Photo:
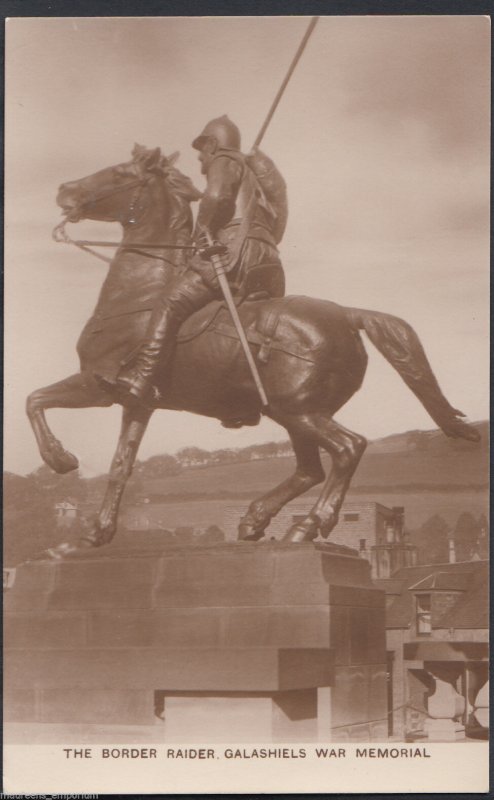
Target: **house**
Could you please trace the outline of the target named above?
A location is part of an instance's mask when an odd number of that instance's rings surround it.
[[[70,501],[64,501],[55,504],[55,517],[57,526],[70,526],[77,519],[79,511],[77,505],[76,505]]]
[[[372,576],[376,578],[385,578],[401,567],[415,564],[417,560],[417,548],[410,543],[408,535],[404,528],[404,507],[389,508],[377,502],[350,502],[344,504],[339,516],[339,522],[331,533],[330,539],[332,543],[342,544],[356,549],[360,556],[370,561],[372,568]],[[306,517],[313,505],[313,499],[288,503],[272,521],[267,531],[268,538],[281,539],[292,524]],[[227,539],[232,540],[237,538],[237,529],[239,518],[247,512],[248,504],[238,504],[225,507],[221,527],[225,531]]]
[[[386,618],[388,661],[388,682],[389,732],[396,736],[410,740],[426,738],[432,741],[447,741],[468,737],[485,738],[487,734],[488,700],[488,560],[402,567],[390,579],[375,579],[375,585],[385,590],[387,605]]]

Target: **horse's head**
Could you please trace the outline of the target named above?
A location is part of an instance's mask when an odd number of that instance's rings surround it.
[[[124,225],[138,222],[148,209],[151,202],[156,203],[157,197],[151,198],[150,190],[155,189],[163,194],[167,183],[163,180],[178,154],[168,158],[162,155],[160,148],[149,149],[141,145],[135,144],[130,161],[106,168],[84,178],[62,184],[59,188],[57,202],[62,209],[68,221],[76,222],[82,219],[89,219],[113,222],[117,221]]]

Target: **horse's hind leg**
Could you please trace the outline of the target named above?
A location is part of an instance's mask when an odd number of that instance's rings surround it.
[[[313,413],[299,418],[299,425],[305,429],[306,433],[331,455],[333,465],[320,496],[306,518],[292,526],[284,538],[288,541],[297,542],[310,541],[317,537],[318,533],[327,538],[338,522],[338,516],[352,477],[365,450],[367,442],[364,437],[348,430],[323,413]]]
[[[257,540],[262,537],[273,516],[277,514],[286,503],[302,494],[313,486],[323,481],[324,473],[320,459],[318,445],[305,436],[298,433],[289,431],[296,459],[296,469],[293,475],[266,494],[252,502],[245,516],[241,519],[239,527],[239,540]]]
[[[47,423],[44,411],[49,408],[68,408],[103,407],[112,405],[112,399],[100,388],[92,377],[79,373],[58,382],[35,391],[29,395],[26,404],[26,411],[36,438],[41,456],[45,462],[49,466],[56,472],[62,474],[78,468],[78,460],[74,455],[65,450],[59,440],[54,436]]]
[[[84,546],[98,547],[111,541],[116,531],[119,506],[127,481],[131,474],[140,444],[153,410],[136,408],[134,409],[124,408],[123,412],[121,430],[117,449],[112,462],[109,475],[109,480],[101,508],[97,516],[93,530],[89,533],[85,534],[80,543]]]

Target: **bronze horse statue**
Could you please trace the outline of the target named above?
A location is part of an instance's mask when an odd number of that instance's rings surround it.
[[[239,525],[239,539],[260,540],[271,520],[285,504],[324,480],[323,489],[308,516],[291,527],[284,538],[292,542],[310,541],[320,535],[326,539],[337,522],[339,512],[352,477],[366,446],[365,438],[344,428],[332,418],[361,386],[368,361],[359,331],[364,330],[374,345],[392,365],[446,435],[478,441],[479,433],[460,418],[465,415],[452,407],[441,392],[418,337],[406,322],[389,314],[339,306],[332,302],[300,296],[274,299],[248,298],[238,307],[269,401],[268,409],[262,407],[238,339],[226,310],[219,301],[196,313],[181,329],[174,356],[151,407],[124,408],[119,442],[111,466],[105,497],[92,528],[78,545],[96,547],[110,542],[116,532],[119,504],[152,412],[157,408],[187,411],[218,419],[231,425],[258,418],[261,412],[287,429],[296,456],[296,472],[275,488],[253,501]],[[191,202],[201,195],[160,151],[136,146],[131,160],[61,186],[56,200],[71,223],[84,219],[121,222],[124,237],[111,263],[94,312],[77,343],[81,372],[30,394],[26,409],[44,461],[59,474],[78,468],[77,457],[66,451],[50,430],[43,412],[50,408],[108,407],[114,402],[94,377],[98,374],[113,378],[124,361],[132,357],[145,333],[156,293],[167,290],[185,266],[183,256],[161,245],[191,245],[192,224]],[[326,478],[320,459],[320,448],[331,455],[332,468]]]

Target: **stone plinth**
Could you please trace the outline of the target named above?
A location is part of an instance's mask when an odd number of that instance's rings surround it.
[[[157,721],[155,707],[164,717],[164,738],[172,741],[248,741],[368,740],[386,738],[386,664],[384,593],[372,587],[369,564],[348,548],[332,545],[269,543],[220,543],[207,546],[164,546],[140,551],[114,546],[56,562],[38,561],[20,567],[5,603],[5,719],[17,722],[151,724]]]

